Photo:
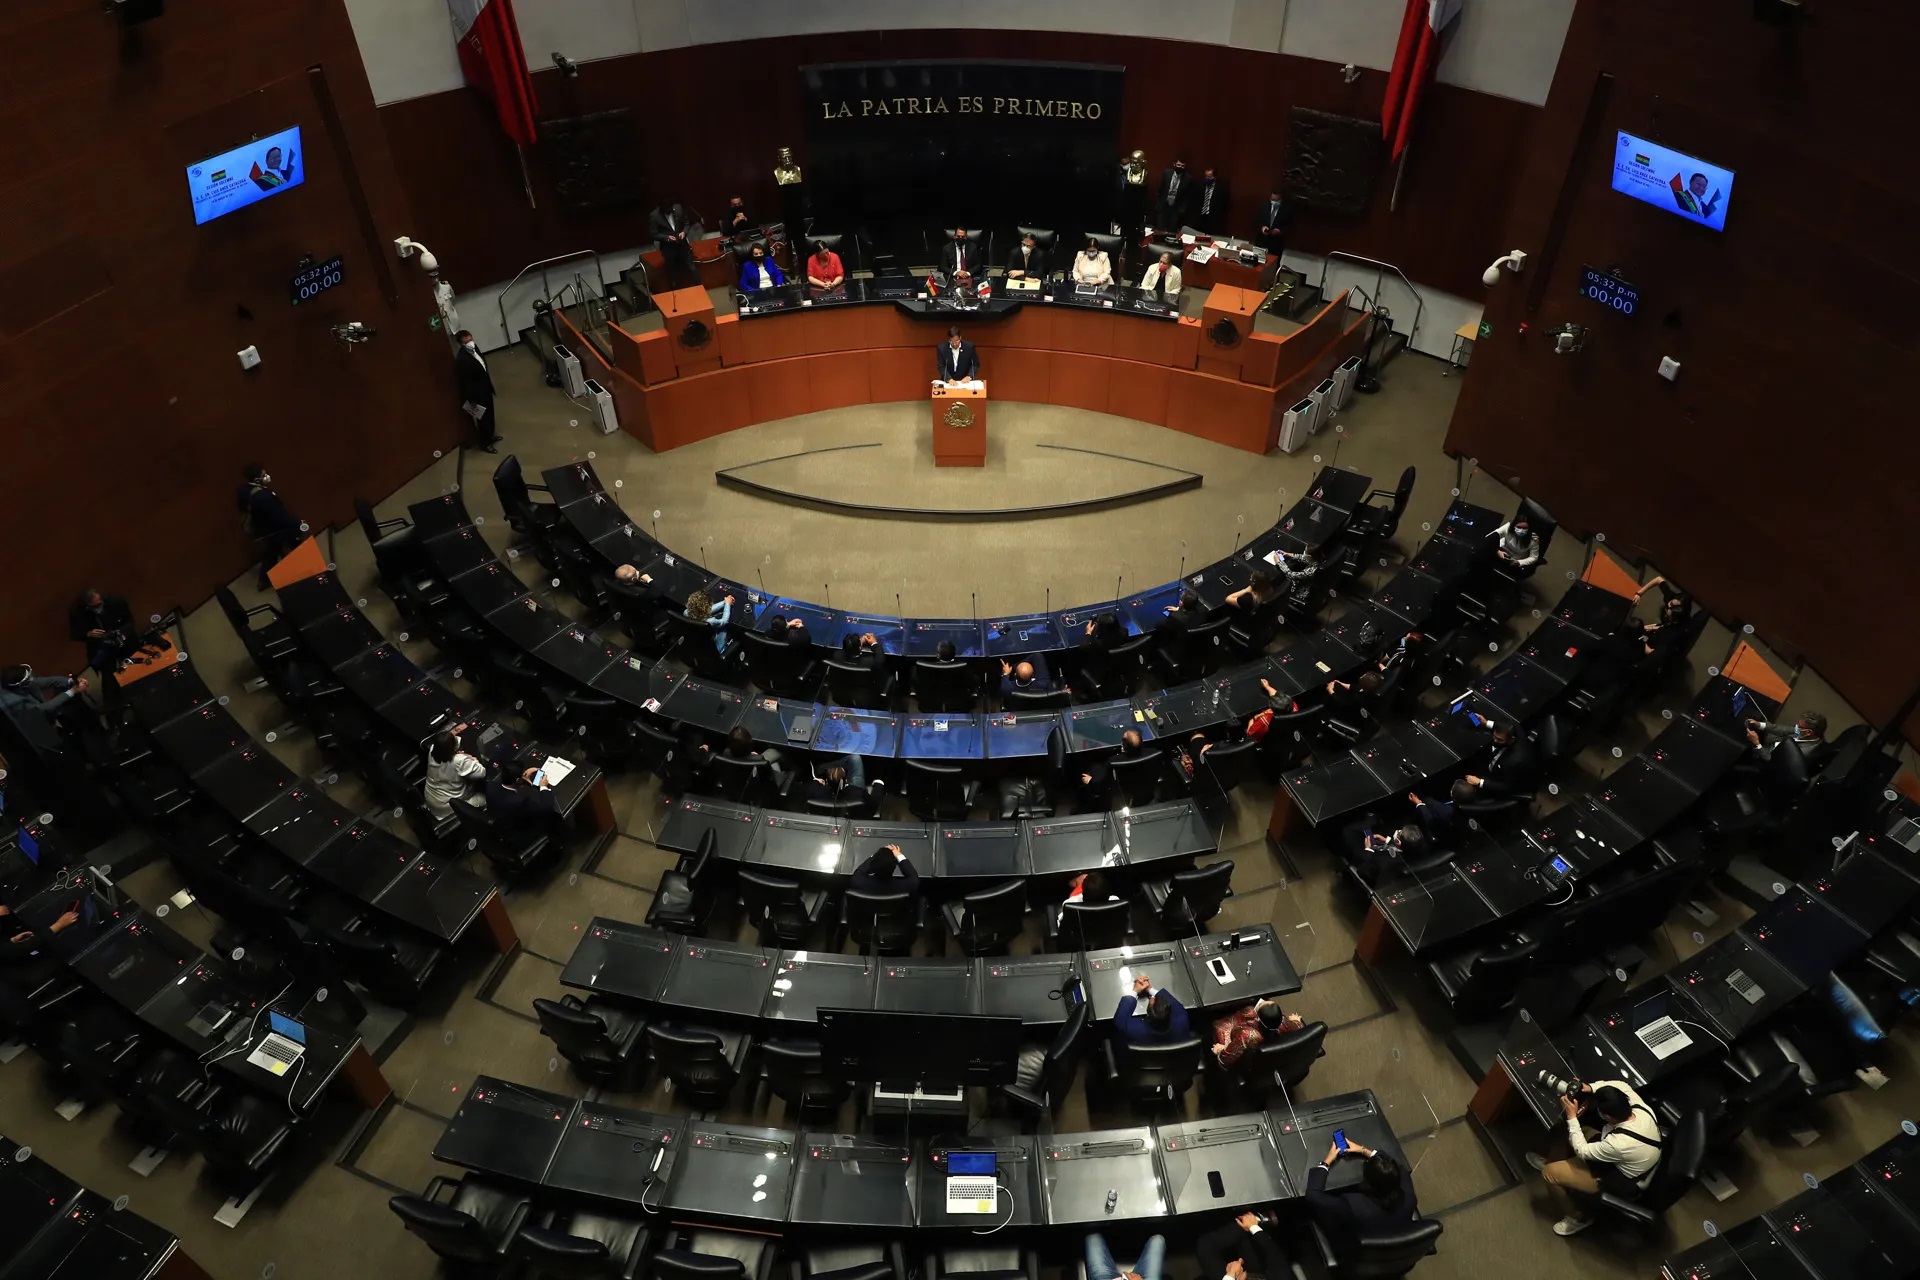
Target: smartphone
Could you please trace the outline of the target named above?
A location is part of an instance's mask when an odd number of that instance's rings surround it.
[[[1224,1198],[1226,1194],[1222,1177],[1218,1170],[1208,1172],[1208,1183],[1211,1194],[1215,1199]]]
[[[1346,1151],[1350,1148],[1343,1128],[1334,1131],[1332,1138],[1334,1145],[1341,1151]]]

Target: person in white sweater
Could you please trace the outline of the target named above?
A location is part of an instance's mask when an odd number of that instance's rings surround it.
[[[1575,1203],[1574,1194],[1595,1198],[1603,1192],[1633,1198],[1646,1187],[1662,1155],[1662,1134],[1656,1116],[1636,1091],[1624,1081],[1596,1081],[1559,1099],[1567,1120],[1566,1140],[1545,1156],[1531,1154],[1528,1161],[1541,1172],[1564,1216],[1553,1225],[1556,1235],[1574,1236],[1595,1221]]]

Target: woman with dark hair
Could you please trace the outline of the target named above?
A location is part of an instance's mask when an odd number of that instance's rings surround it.
[[[1089,237],[1086,248],[1075,257],[1071,272],[1072,279],[1077,285],[1104,286],[1112,283],[1112,269],[1109,255],[1101,248],[1097,239]]]
[[[1093,870],[1075,877],[1069,884],[1069,893],[1063,901],[1070,903],[1099,904],[1118,900],[1110,891],[1107,879],[1101,871]]]
[[[748,256],[742,261],[739,285],[741,293],[752,293],[785,286],[786,280],[778,265],[769,257],[763,244],[755,243],[749,247]]]
[[[809,283],[816,288],[827,289],[837,288],[845,282],[845,273],[841,258],[823,240],[816,242],[814,255],[807,260],[807,275]]]
[[[1228,594],[1224,602],[1244,615],[1250,615],[1279,596],[1280,592],[1278,579],[1273,571],[1265,567],[1256,567],[1252,572],[1247,586]]]
[[[1344,1273],[1350,1265],[1366,1237],[1397,1232],[1418,1220],[1419,1212],[1410,1171],[1392,1157],[1350,1141],[1343,1150],[1337,1143],[1330,1146],[1324,1160],[1309,1172],[1306,1199],[1313,1218],[1327,1236]],[[1325,1186],[1334,1162],[1343,1157],[1364,1158],[1359,1188],[1334,1192]]]
[[[487,771],[485,765],[465,749],[462,736],[470,726],[463,722],[434,736],[428,750],[426,776],[422,786],[423,801],[430,814],[437,819],[452,817],[451,802],[466,797],[469,779],[484,779]]]
[[[1289,1034],[1302,1028],[1305,1022],[1299,1015],[1285,1013],[1277,1000],[1264,999],[1241,1008],[1214,1022],[1212,1051],[1222,1067],[1231,1070],[1237,1067],[1245,1056],[1265,1042],[1268,1037]]]

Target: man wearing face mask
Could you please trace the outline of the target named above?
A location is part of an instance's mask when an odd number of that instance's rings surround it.
[[[270,586],[268,575],[271,569],[302,540],[300,524],[271,486],[272,478],[262,465],[250,462],[243,469],[243,482],[237,493],[237,501],[246,534],[260,544],[262,555],[256,589],[265,592]]]
[[[471,424],[467,444],[493,454],[501,437],[497,432],[494,411],[494,388],[486,362],[478,351],[470,331],[462,330],[456,334],[455,375],[462,409]]]

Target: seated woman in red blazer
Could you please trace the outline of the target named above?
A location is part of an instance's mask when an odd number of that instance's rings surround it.
[[[807,260],[807,276],[810,285],[818,288],[829,289],[838,287],[845,282],[845,275],[841,258],[823,242],[816,242],[814,255]]]

